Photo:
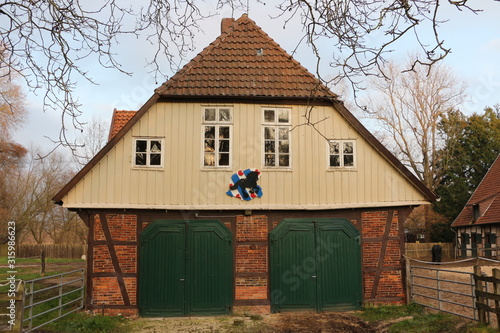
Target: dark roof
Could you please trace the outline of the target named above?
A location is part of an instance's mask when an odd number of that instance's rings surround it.
[[[500,223],[500,154],[493,163],[488,171],[476,189],[459,215],[452,224],[452,227],[487,224],[496,223]],[[474,222],[473,206],[478,205],[479,213],[479,218]]]
[[[108,137],[108,141],[109,141],[118,133],[120,129],[124,127],[127,122],[138,112],[136,111],[132,111],[118,110],[115,108],[113,112],[113,114]]]
[[[237,20],[231,19],[224,19],[222,23],[222,34],[217,38],[170,79],[156,90],[162,96],[205,96],[271,97],[294,98],[334,98],[338,97],[295,60],[263,31],[254,21],[245,14]]]
[[[332,106],[376,149],[420,191],[430,201],[436,200],[436,196],[368,131],[346,108],[338,97],[288,54],[245,14],[237,20],[223,18],[221,35],[201,52],[170,79],[157,89],[153,95],[111,139],[106,146],[52,199],[59,204],[62,199],[113,147],[158,100],[172,101],[176,100],[191,101],[195,98],[207,100],[242,102],[253,102],[257,100],[280,103],[293,101],[299,103],[325,103]]]

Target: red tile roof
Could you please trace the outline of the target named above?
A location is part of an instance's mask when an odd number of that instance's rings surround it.
[[[237,20],[224,19],[222,23],[222,34],[187,64],[176,74],[156,91],[163,96],[190,96],[245,97],[320,98],[334,99],[338,97],[288,54],[245,14]]]
[[[113,112],[113,114],[108,137],[108,141],[110,141],[119,131],[137,112],[138,111],[132,111],[118,110],[115,108]]]
[[[500,154],[492,165],[483,179],[459,215],[452,224],[452,227],[497,223],[500,223]],[[479,205],[479,218],[474,222],[473,209],[473,205]]]

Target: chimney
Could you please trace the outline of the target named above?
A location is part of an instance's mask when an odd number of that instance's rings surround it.
[[[221,33],[225,32],[235,21],[235,19],[233,18],[223,18],[221,22]]]

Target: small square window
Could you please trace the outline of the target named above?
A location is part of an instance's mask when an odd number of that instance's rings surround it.
[[[340,168],[355,168],[355,141],[351,140],[330,140],[328,144],[329,160],[329,167]]]
[[[141,139],[135,139],[134,158],[134,167],[161,167],[163,163],[163,140],[161,139],[139,138]]]

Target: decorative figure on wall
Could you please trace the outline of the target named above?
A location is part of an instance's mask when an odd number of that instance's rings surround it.
[[[258,180],[261,173],[258,169],[248,169],[244,170],[240,170],[236,173],[232,175],[231,179],[232,183],[229,185],[229,189],[226,193],[230,196],[238,198],[242,200],[249,201],[254,198],[262,196],[262,189],[257,183]]]

